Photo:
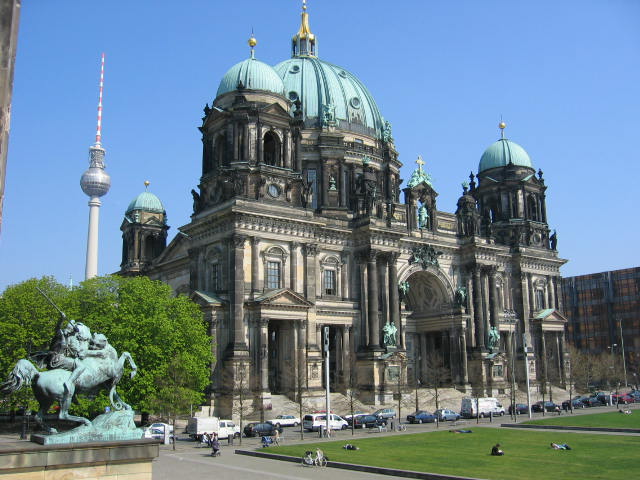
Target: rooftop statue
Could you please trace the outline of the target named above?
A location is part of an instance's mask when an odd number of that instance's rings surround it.
[[[82,429],[57,441],[45,441],[41,443],[66,443],[80,441],[93,441],[103,439],[128,439],[141,438],[142,434],[133,422],[133,409],[118,396],[116,388],[124,372],[125,360],[131,365],[131,379],[136,374],[137,368],[130,354],[124,351],[119,357],[114,347],[110,345],[105,335],[98,333],[91,334],[89,327],[80,322],[68,320],[61,311],[61,320],[67,322],[64,328],[59,328],[51,344],[49,351],[40,352],[32,357],[37,365],[26,359],[19,360],[5,382],[0,385],[0,393],[7,394],[17,391],[26,385],[30,385],[39,404],[36,421],[48,434],[56,434],[57,430],[44,423],[44,416],[56,400],[60,406],[59,419],[74,421],[84,425],[74,430]],[[108,389],[112,412],[102,415],[92,422],[87,418],[70,414],[69,410],[74,395],[81,393],[96,393],[103,389]],[[48,369],[41,372],[35,365]],[[97,420],[100,427],[95,426]]]

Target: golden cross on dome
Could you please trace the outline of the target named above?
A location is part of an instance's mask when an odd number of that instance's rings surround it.
[[[420,170],[422,170],[422,167],[425,163],[423,159],[422,155],[418,155],[416,162],[418,165]]]

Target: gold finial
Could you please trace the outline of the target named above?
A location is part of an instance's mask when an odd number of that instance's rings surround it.
[[[423,159],[422,155],[418,155],[416,162],[418,165],[420,170],[422,170],[422,167],[425,163]]]
[[[150,186],[150,182],[147,180],[144,181],[145,188],[147,191],[149,184]]]
[[[501,131],[501,138],[504,139],[504,130],[506,127],[506,123],[503,121],[502,120],[499,124],[499,127]]]
[[[303,11],[306,11],[307,7],[306,2],[306,0],[303,0],[303,7],[302,5]]]
[[[248,41],[249,46],[253,49],[257,44],[258,43],[256,38],[254,36],[253,31],[251,35],[251,36]]]

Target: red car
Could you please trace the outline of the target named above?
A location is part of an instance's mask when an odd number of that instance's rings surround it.
[[[635,401],[633,397],[627,394],[614,394],[610,397],[612,398],[612,403],[615,404],[627,404],[634,403]]]

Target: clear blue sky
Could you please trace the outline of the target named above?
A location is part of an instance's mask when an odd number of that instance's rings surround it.
[[[483,149],[498,139],[500,115],[508,125],[505,135],[525,148],[546,177],[548,221],[557,230],[560,255],[570,261],[561,271],[567,276],[638,266],[640,227],[636,204],[640,171],[637,144],[640,126],[640,2],[633,0],[504,0],[390,1],[376,0],[309,0],[310,25],[318,39],[319,57],[354,72],[371,91],[384,117],[391,120],[406,182],[420,153],[439,193],[438,209],[452,212],[470,171],[476,172]],[[100,216],[99,275],[118,271],[121,258],[121,224],[127,204],[151,182],[150,190],[162,199],[168,214],[171,239],[179,226],[188,223],[192,205],[190,190],[198,184],[201,162],[200,121],[204,104],[213,100],[219,81],[227,69],[250,54],[246,42],[252,27],[259,42],[255,56],[272,65],[290,57],[290,39],[299,27],[300,0],[226,2],[211,0],[166,1],[153,0],[94,2],[83,0],[23,1],[16,66],[3,227],[0,239],[0,289],[35,276],[52,275],[63,282],[83,280],[89,207],[78,181],[88,166],[88,147],[94,142],[100,54],[106,52],[103,139],[112,187],[103,200]]]

